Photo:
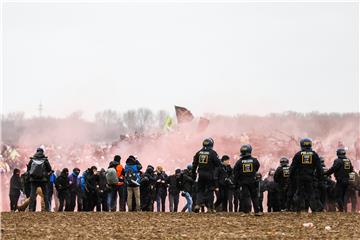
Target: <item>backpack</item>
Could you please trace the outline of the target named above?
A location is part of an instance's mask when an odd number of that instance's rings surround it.
[[[139,172],[137,168],[137,165],[126,165],[125,170],[126,174],[125,175],[125,181],[127,185],[134,186],[140,186],[140,176]]]
[[[118,183],[118,179],[116,169],[112,168],[110,168],[105,172],[106,180],[108,185],[114,185]]]
[[[32,159],[32,163],[30,169],[30,177],[37,179],[41,179],[46,175],[45,172],[45,159]]]

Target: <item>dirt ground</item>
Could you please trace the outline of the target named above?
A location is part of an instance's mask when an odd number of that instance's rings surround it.
[[[260,239],[360,239],[360,214],[340,213],[325,213],[309,214],[303,213],[299,214],[293,213],[266,213],[260,217],[236,213],[221,213],[211,214],[205,213],[199,214],[177,213],[98,213],[94,212],[88,213],[50,213],[38,212],[34,213],[20,212],[18,213],[1,213],[1,239],[129,239],[239,239],[243,238]],[[314,227],[304,227],[303,223],[313,223]],[[330,226],[331,230],[326,230],[325,226]]]

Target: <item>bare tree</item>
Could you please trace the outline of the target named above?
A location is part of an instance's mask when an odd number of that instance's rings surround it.
[[[161,129],[164,127],[165,120],[167,116],[169,116],[168,112],[163,110],[161,110],[157,112],[155,119],[157,123],[157,127]]]
[[[121,119],[121,115],[115,111],[111,110],[104,110],[106,111],[99,112],[95,114],[95,122],[98,128],[98,135],[105,137],[105,139],[109,140],[113,140],[118,138],[120,134],[124,131],[124,127],[123,123]]]
[[[123,122],[128,133],[134,133],[136,130],[136,119],[137,115],[135,110],[130,110],[124,113],[122,118],[123,120]]]
[[[143,133],[153,127],[154,119],[154,115],[152,111],[148,109],[144,108],[140,108],[137,110],[136,119],[136,131],[140,133]]]
[[[25,122],[24,113],[22,112],[14,112],[8,114],[4,116],[2,116],[1,127],[1,137],[2,141],[7,142],[13,144],[17,143],[24,130],[24,120]]]
[[[70,114],[67,118],[70,119],[74,120],[78,120],[82,119],[83,113],[83,112],[79,110],[80,111],[76,111]]]

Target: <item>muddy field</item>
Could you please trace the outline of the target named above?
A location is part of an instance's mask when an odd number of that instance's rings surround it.
[[[313,214],[280,213],[266,214],[260,217],[235,213],[224,214],[220,213],[212,214],[163,213],[45,213],[41,212],[33,213],[23,212],[25,213],[1,213],[1,227],[2,239],[130,239],[238,239],[242,238],[263,239],[360,239],[360,214],[325,213]],[[303,223],[313,223],[312,227],[304,227]],[[324,229],[329,225],[331,229]]]

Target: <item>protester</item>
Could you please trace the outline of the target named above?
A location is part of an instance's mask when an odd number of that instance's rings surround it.
[[[55,186],[58,194],[59,203],[59,207],[58,211],[60,212],[64,210],[64,205],[65,207],[65,211],[70,211],[70,201],[69,182],[68,176],[69,174],[69,170],[66,168],[64,168],[61,173],[59,177],[58,176],[55,182]]]
[[[128,211],[133,211],[134,208],[136,211],[140,211],[141,207],[140,183],[141,182],[140,173],[141,168],[142,170],[142,166],[140,163],[135,157],[131,155],[126,161],[125,170],[125,181],[127,185],[127,199]],[[135,208],[134,206],[133,198],[134,200],[135,198]]]
[[[50,209],[47,191],[48,183],[50,174],[52,169],[47,157],[44,155],[44,151],[42,148],[38,148],[36,152],[33,157],[31,157],[29,162],[27,166],[27,172],[29,172],[31,188],[30,195],[30,211],[36,211],[36,191],[39,186],[44,195],[45,207],[45,211],[50,211]]]
[[[79,168],[74,168],[72,173],[70,174],[68,178],[69,180],[69,201],[69,211],[73,211],[75,210],[76,202],[79,202],[79,193],[80,183],[78,179],[79,178],[80,170]]]
[[[9,194],[10,200],[10,210],[12,211],[16,211],[18,202],[22,188],[21,180],[20,175],[20,170],[16,168],[15,168],[13,172],[13,174],[10,180],[10,190]]]
[[[169,204],[170,212],[178,212],[179,198],[182,182],[181,184],[181,171],[180,169],[176,169],[174,174],[168,177],[169,190]]]
[[[167,183],[167,179],[168,177],[161,166],[158,166],[156,169],[156,186],[155,184],[156,190],[156,198],[157,208],[157,212],[161,212],[159,211],[165,212],[165,203],[167,195],[167,187],[168,187]]]
[[[135,156],[129,155],[124,168],[121,164],[121,156],[116,154],[106,170],[97,171],[98,167],[106,163],[106,158],[102,163],[94,159],[94,165],[81,174],[79,168],[75,167],[70,174],[65,166],[61,172],[54,173],[44,152],[43,148],[38,148],[35,154],[30,160],[22,176],[18,168],[14,169],[9,186],[10,211],[24,211],[29,205],[29,211],[35,211],[37,194],[41,196],[42,210],[49,211],[54,200],[56,211],[108,211],[125,210],[128,205],[128,211],[154,211],[154,201],[158,212],[164,212],[167,200],[171,212],[179,211],[178,205],[181,196],[185,198],[186,204],[182,211],[194,212],[204,211],[215,212],[215,208],[220,211],[240,211],[248,213],[253,210],[256,214],[263,212],[262,203],[264,196],[264,191],[267,191],[268,211],[308,211],[310,206],[312,211],[347,211],[347,201],[351,200],[351,211],[355,211],[359,193],[360,185],[359,177],[355,171],[351,161],[346,154],[346,150],[342,147],[337,150],[337,158],[330,170],[326,169],[324,157],[320,158],[312,148],[312,141],[306,138],[301,141],[301,150],[294,157],[292,163],[285,157],[280,158],[280,166],[276,161],[270,166],[267,161],[260,169],[260,161],[252,155],[252,147],[248,144],[241,146],[240,157],[233,169],[230,165],[230,156],[224,155],[220,161],[213,147],[214,143],[213,139],[209,138],[204,140],[202,149],[196,153],[192,163],[184,170],[176,169],[174,174],[167,176],[162,166],[157,166],[156,171],[150,163],[145,172],[141,172],[142,166]],[[27,198],[19,200],[20,192],[24,193]],[[264,181],[261,174],[269,171]],[[335,174],[336,182],[328,176]],[[214,193],[218,195],[214,204]],[[55,160],[53,166],[59,166]],[[119,199],[119,208],[117,208],[117,199]],[[160,158],[159,162],[165,163]],[[192,205],[196,203],[196,208]]]

